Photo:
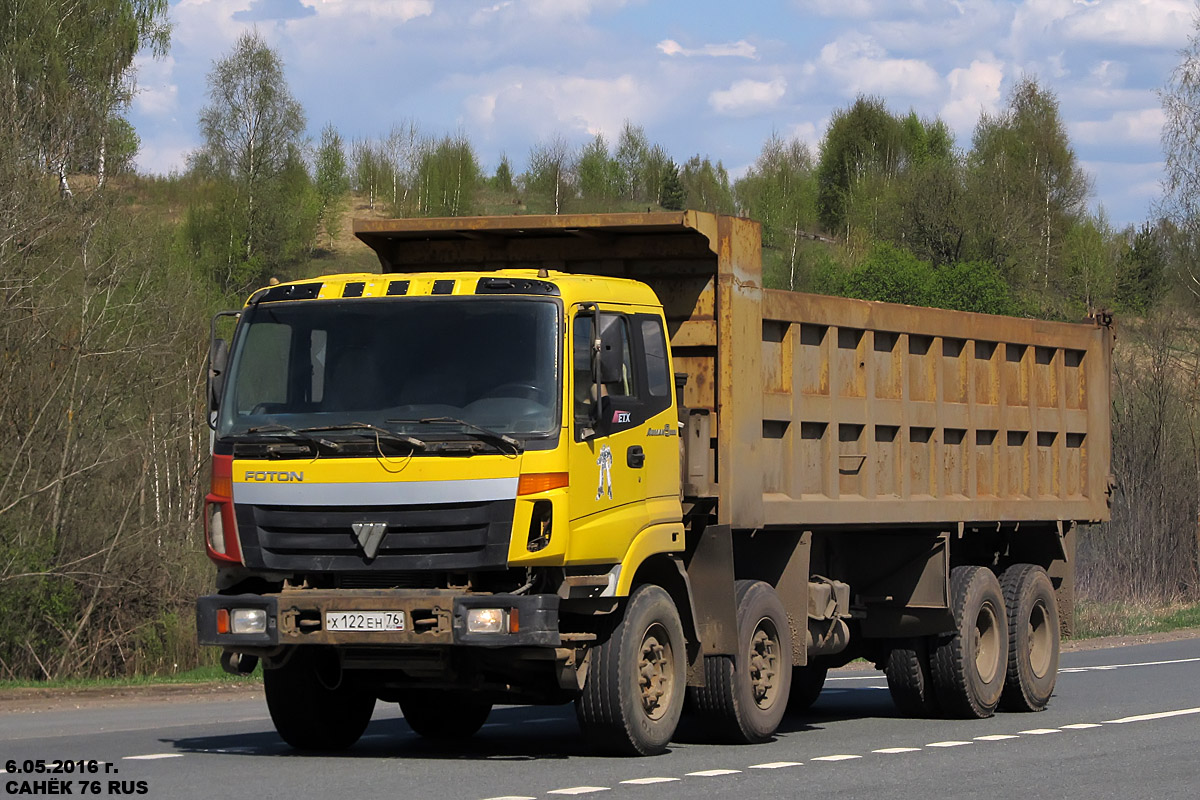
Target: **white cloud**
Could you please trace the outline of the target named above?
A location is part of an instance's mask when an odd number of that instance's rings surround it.
[[[817,122],[800,122],[789,127],[785,134],[785,139],[797,139],[806,144],[815,155],[822,138],[822,133],[828,126],[828,117]]]
[[[407,22],[420,17],[429,16],[434,12],[433,0],[309,0],[316,8],[318,17],[325,16],[335,17],[342,16],[350,16],[364,20],[393,19],[402,22]]]
[[[1160,107],[1115,112],[1108,120],[1081,121],[1070,125],[1071,138],[1079,143],[1110,145],[1118,145],[1124,143],[1152,144],[1159,141],[1165,116]]]
[[[746,116],[770,109],[776,105],[786,92],[788,82],[780,76],[768,81],[759,81],[748,79],[736,81],[727,89],[713,91],[709,96],[709,104],[717,113],[732,116]]]
[[[677,41],[670,39],[664,39],[657,44],[657,49],[669,56],[681,55],[687,57],[697,56],[720,57],[738,57],[750,59],[757,59],[757,50],[755,46],[744,39],[736,42],[717,44],[706,44],[698,48],[691,49],[682,47]]]
[[[643,122],[652,117],[657,104],[652,88],[628,74],[610,78],[563,76],[540,72],[523,71],[488,81],[489,87],[466,97],[462,106],[471,119],[482,126],[515,125],[534,130],[534,138],[554,134],[563,128],[592,135],[600,133],[611,139],[615,137],[626,119]]]
[[[1107,0],[1107,2],[1073,3],[1074,7],[1063,23],[1064,32],[1068,39],[1084,42],[1135,45],[1150,47],[1178,47],[1185,43],[1192,26],[1195,9],[1193,4],[1184,0]]]
[[[523,4],[532,16],[553,19],[562,19],[566,18],[577,19],[585,18],[595,10],[614,10],[625,6],[629,0],[524,0]]]
[[[796,5],[804,11],[808,11],[821,16],[832,17],[876,18],[893,9],[898,3],[892,0],[797,0]]]
[[[942,86],[942,79],[929,64],[921,60],[890,58],[887,53],[873,38],[857,33],[849,33],[822,47],[819,58],[819,68],[839,83],[847,93],[863,93],[896,94],[906,97],[921,97],[936,93]]]
[[[172,172],[181,172],[186,169],[188,155],[199,147],[199,143],[173,134],[147,140],[143,135],[135,161],[136,167],[139,172],[151,174],[166,175]]]
[[[135,109],[140,113],[150,117],[162,117],[174,114],[178,106],[178,86],[173,80],[175,61],[170,55],[157,60],[144,53],[134,58],[134,66],[137,76],[137,90],[133,101]]]
[[[993,114],[997,111],[1001,95],[1001,85],[1004,78],[1003,64],[994,60],[975,60],[967,68],[956,68],[949,73],[947,80],[950,88],[949,99],[941,109],[941,116],[951,128],[961,135],[970,131],[978,120],[981,112]]]

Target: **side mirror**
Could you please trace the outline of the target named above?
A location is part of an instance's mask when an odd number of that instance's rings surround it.
[[[224,339],[217,338],[212,340],[208,356],[207,385],[208,407],[210,413],[217,411],[224,388],[229,349],[228,344]]]

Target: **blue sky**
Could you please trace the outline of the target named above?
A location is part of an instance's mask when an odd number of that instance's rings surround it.
[[[1193,29],[1193,0],[768,0],[668,2],[664,0],[171,0],[172,48],[167,59],[138,58],[138,92],[130,116],[143,142],[138,164],[144,172],[183,170],[188,153],[200,144],[196,118],[205,101],[205,76],[243,31],[255,28],[282,56],[291,90],[305,108],[313,139],[329,121],[348,139],[386,136],[393,125],[414,120],[428,136],[463,130],[490,172],[503,152],[522,170],[531,144],[558,135],[580,145],[599,131],[613,142],[625,118],[639,124],[679,162],[699,152],[721,160],[736,177],[747,169],[772,131],[817,146],[832,113],[863,93],[881,96],[894,111],[945,119],[964,148],[981,113],[1001,110],[1015,80],[1029,74],[1057,95],[1077,155],[1094,180],[1093,208],[1102,206],[1115,225],[1145,221],[1160,192],[1162,115],[1158,97]]]

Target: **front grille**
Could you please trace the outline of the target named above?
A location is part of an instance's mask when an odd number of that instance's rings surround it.
[[[394,588],[411,589],[433,589],[442,588],[439,583],[439,572],[395,572],[381,571],[354,573],[337,573],[334,583],[337,588],[350,589],[390,589]]]
[[[497,501],[360,508],[330,507],[289,507],[236,504],[235,509],[243,552],[248,567],[289,572],[403,573],[417,571],[490,569],[505,567],[515,505],[514,499]],[[374,559],[367,559],[351,526],[359,522],[386,523],[388,527]]]

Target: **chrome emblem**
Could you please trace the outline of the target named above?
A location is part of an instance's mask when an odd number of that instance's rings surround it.
[[[375,558],[383,537],[388,528],[388,524],[383,522],[364,522],[360,523],[353,523],[351,527],[367,559],[371,561]]]

